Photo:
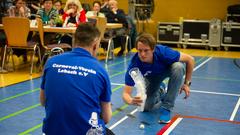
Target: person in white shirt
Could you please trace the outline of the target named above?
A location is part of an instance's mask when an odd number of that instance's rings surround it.
[[[89,18],[104,17],[106,16],[104,14],[100,12],[101,7],[101,3],[99,1],[95,1],[94,0],[93,5],[92,11],[88,11],[86,14],[86,17]]]

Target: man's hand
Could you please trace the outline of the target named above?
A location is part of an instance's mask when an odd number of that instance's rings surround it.
[[[142,97],[137,96],[135,97],[133,97],[131,103],[130,104],[138,106],[140,106],[143,101],[141,98]]]
[[[190,95],[190,87],[188,85],[184,84],[183,85],[180,90],[180,94],[184,91],[185,92],[185,96],[184,99],[187,99]]]

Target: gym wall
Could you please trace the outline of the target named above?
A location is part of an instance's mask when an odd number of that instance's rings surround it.
[[[151,33],[155,35],[157,34],[157,24],[159,21],[164,22],[162,21],[169,22],[178,22],[180,17],[184,19],[193,19],[208,20],[212,18],[218,18],[222,20],[225,20],[226,15],[227,11],[227,7],[230,5],[236,4],[240,4],[239,0],[154,0],[155,4],[155,8],[152,17],[151,21],[147,23],[151,25],[145,25],[145,31]],[[126,12],[124,13],[128,13],[128,0],[118,0],[118,6]],[[90,3],[91,6],[94,0],[80,0],[82,4],[83,3]],[[141,31],[142,23],[144,22],[139,22],[138,31]],[[63,0],[64,3],[67,0]]]

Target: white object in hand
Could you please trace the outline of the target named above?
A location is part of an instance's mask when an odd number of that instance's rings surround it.
[[[129,72],[130,76],[131,76],[135,83],[135,86],[137,90],[137,96],[142,97],[140,98],[144,101],[140,104],[142,105],[137,109],[142,112],[143,111],[144,111],[145,102],[147,97],[146,92],[146,84],[142,75],[139,69],[137,68],[132,68]]]

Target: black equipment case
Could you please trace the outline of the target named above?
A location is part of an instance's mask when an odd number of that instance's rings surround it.
[[[183,46],[183,48],[187,48],[187,45],[196,45],[205,47],[207,49],[209,45],[209,37],[210,21],[208,20],[183,20],[181,30],[180,41]]]
[[[240,47],[240,23],[230,22],[225,22],[223,23],[222,24],[222,36],[221,47],[222,45],[227,52],[228,48],[229,47]]]
[[[179,44],[180,32],[180,25],[179,23],[169,22],[159,22],[158,25],[157,38],[157,42],[160,43],[173,44],[177,44],[177,45]]]

